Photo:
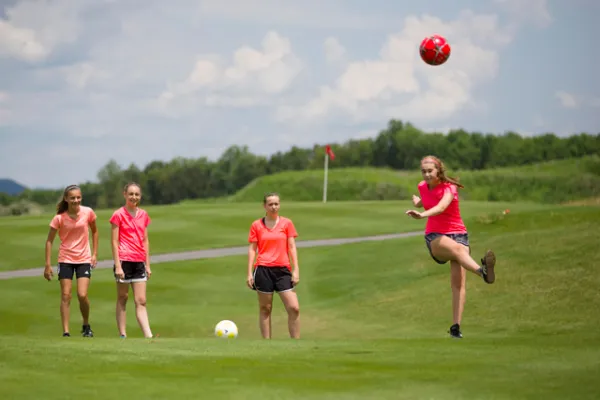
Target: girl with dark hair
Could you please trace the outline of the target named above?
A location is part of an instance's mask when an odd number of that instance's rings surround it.
[[[266,339],[271,339],[271,314],[274,291],[278,293],[283,303],[288,316],[288,328],[290,337],[296,339],[300,337],[299,304],[295,288],[299,282],[299,266],[295,239],[298,235],[292,221],[279,215],[280,203],[280,196],[276,193],[268,193],[263,200],[266,215],[251,224],[248,240],[250,244],[248,249],[247,286],[257,292],[259,308],[259,324],[262,337]]]
[[[73,277],[76,276],[77,282],[77,295],[83,320],[82,333],[84,337],[93,337],[93,332],[89,323],[90,305],[88,297],[88,292],[92,271],[96,267],[99,236],[96,224],[96,215],[91,208],[81,205],[82,197],[81,189],[76,185],[72,185],[65,188],[61,201],[56,205],[57,213],[50,222],[50,227],[45,246],[45,265],[44,276],[49,282],[53,276],[51,264],[52,247],[57,231],[61,242],[59,249],[57,273],[61,288],[61,299],[60,310],[64,337],[70,337],[69,323],[70,307]],[[92,232],[93,252],[91,251],[89,241],[89,230]]]

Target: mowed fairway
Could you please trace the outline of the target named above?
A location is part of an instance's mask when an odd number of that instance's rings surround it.
[[[146,208],[151,216],[150,237],[152,254],[245,245],[247,241],[248,230],[253,220],[265,214],[260,199],[256,203],[210,204],[189,202],[171,206],[150,206]],[[287,202],[283,200],[281,214],[293,219],[300,236],[299,240],[340,238],[422,230],[423,223],[404,216],[404,211],[413,206],[409,201],[379,202],[353,202],[319,203]],[[0,271],[42,267],[44,263],[44,245],[53,213],[42,216],[14,217],[0,218]],[[529,203],[514,204],[510,203],[462,202],[464,218],[492,211],[497,212],[506,208],[516,211],[543,209],[550,207]],[[112,259],[110,247],[110,228],[109,219],[112,212],[101,209],[98,213],[98,226],[100,234],[99,259]],[[53,264],[55,266],[59,243],[58,237],[53,246]]]
[[[422,237],[300,250],[301,282],[298,288],[301,304],[302,340],[287,340],[285,314],[276,298],[273,341],[259,340],[255,294],[245,287],[245,256],[155,265],[149,288],[148,306],[153,330],[161,335],[158,339],[144,340],[135,323],[132,300],[129,309],[129,339],[119,340],[114,321],[115,289],[110,270],[96,270],[90,292],[95,338],[61,338],[58,283],[32,277],[0,281],[0,391],[3,399],[184,399],[191,398],[264,399],[597,399],[600,392],[600,299],[598,265],[594,250],[598,244],[600,207],[558,207],[518,212],[514,205],[507,216],[481,214],[468,220],[474,256],[479,257],[488,246],[498,252],[497,283],[487,286],[476,276],[467,276],[467,306],[463,323],[464,340],[452,340],[445,334],[451,322],[451,311],[448,267],[436,265],[427,255]],[[213,325],[221,319],[233,319],[240,327],[240,338],[228,342],[212,337]],[[76,299],[72,304],[72,333],[81,328]],[[372,218],[399,228],[404,221],[400,216],[391,223],[380,216]],[[347,228],[345,236],[361,236],[360,227]],[[380,204],[364,209],[376,216]],[[464,205],[465,213],[476,216],[471,206]],[[395,204],[394,211],[400,214],[404,207]]]

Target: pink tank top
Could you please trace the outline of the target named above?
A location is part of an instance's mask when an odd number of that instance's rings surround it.
[[[119,249],[118,247],[119,258],[121,261],[146,262],[146,249],[144,239],[147,227],[151,221],[146,211],[138,208],[137,213],[135,218],[131,216],[124,206],[114,212],[110,219],[110,223],[119,226]]]

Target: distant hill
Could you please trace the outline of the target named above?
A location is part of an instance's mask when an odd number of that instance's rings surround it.
[[[10,179],[0,179],[0,193],[5,193],[9,195],[17,195],[21,193],[28,188]]]

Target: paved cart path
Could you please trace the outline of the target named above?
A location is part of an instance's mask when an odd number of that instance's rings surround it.
[[[222,257],[247,254],[248,246],[229,247],[216,249],[210,249],[160,254],[151,256],[151,264],[166,262],[193,260]],[[297,241],[297,248],[307,248],[339,245],[362,242],[373,241],[379,241],[417,236],[423,234],[422,231],[369,236],[350,238],[343,238]],[[0,280],[5,280],[15,278],[38,276],[42,278],[44,267],[9,271],[0,271]],[[98,262],[97,267],[101,269],[113,267],[113,260],[103,260]]]

